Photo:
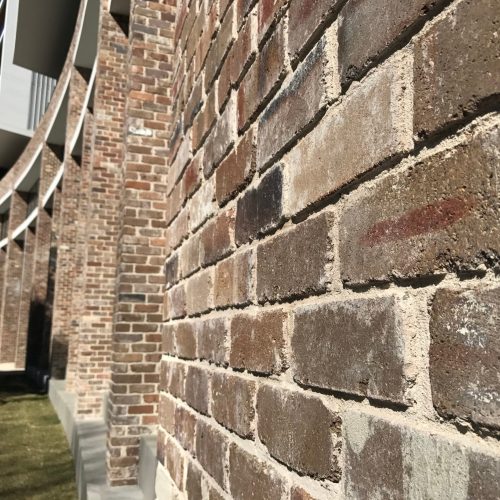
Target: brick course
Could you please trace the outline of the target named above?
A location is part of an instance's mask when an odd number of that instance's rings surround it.
[[[74,69],[72,60],[83,10],[53,102],[62,97],[70,81],[65,146],[46,143],[46,134],[57,109],[52,103],[24,154],[0,182],[0,196],[6,195],[8,237],[0,251],[0,362],[23,366],[26,348],[28,366],[52,371],[74,395],[77,419],[107,418],[107,478],[110,486],[136,485],[141,437],[157,433],[158,498],[325,500],[331,498],[496,498],[500,480],[498,346],[499,208],[496,183],[499,149],[497,8],[494,0],[420,0],[406,3],[359,0],[180,0],[133,0],[128,18],[109,11],[111,2],[101,2],[95,82],[88,80],[92,68]],[[12,233],[27,217],[27,198],[16,183],[38,150],[42,152],[37,220],[15,240]],[[68,147],[82,117],[82,153],[74,156]],[[47,204],[41,202],[50,186],[55,189]]]

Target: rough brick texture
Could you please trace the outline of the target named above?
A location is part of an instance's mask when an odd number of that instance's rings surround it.
[[[20,368],[66,380],[66,390],[74,396],[76,419],[100,419],[107,422],[107,481],[112,486],[136,486],[142,437],[157,434],[156,498],[220,500],[237,499],[308,500],[394,498],[497,498],[500,487],[499,405],[499,252],[498,156],[500,152],[498,6],[494,0],[178,0],[132,0],[128,16],[112,9],[127,2],[100,2],[95,69],[73,67],[86,2],[82,2],[72,44],[50,106],[24,152],[0,182],[0,370]],[[57,114],[67,123],[64,140],[49,130]],[[29,185],[28,166],[40,179]],[[67,114],[58,112],[66,94]]]

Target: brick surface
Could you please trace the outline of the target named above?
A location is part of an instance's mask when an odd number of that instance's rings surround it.
[[[252,298],[252,275],[253,263],[252,252],[247,252],[238,254],[233,257],[229,258],[218,264],[215,271],[214,294],[214,305],[217,307],[224,307],[248,304]]]
[[[187,313],[190,315],[194,315],[208,311],[210,309],[212,302],[213,278],[213,268],[202,272],[194,276],[189,279],[186,286],[187,304]]]
[[[320,109],[339,94],[340,88],[338,83],[336,29],[334,28],[329,30],[295,72],[291,81],[274,99],[262,114],[259,121],[257,152],[257,167],[261,169],[269,164],[273,157],[277,153],[296,137],[298,133],[312,121]]]
[[[239,500],[243,500],[249,498],[258,498],[264,500],[272,500],[283,498],[286,490],[286,486],[284,481],[274,469],[265,462],[253,456],[234,443],[230,448],[229,470],[230,480],[230,491],[233,498]]]
[[[255,162],[254,129],[250,129],[237,146],[220,165],[217,169],[216,174],[216,198],[220,206],[236,195],[239,190],[245,187],[253,175],[255,170]]]
[[[211,134],[207,139],[204,150],[203,163],[203,170],[206,177],[210,176],[216,166],[217,166],[234,143],[236,136],[236,95],[235,93],[228,103],[222,115],[217,122]]]
[[[404,309],[393,296],[374,299],[362,299],[346,301],[338,301],[298,308],[294,315],[294,330],[292,340],[292,348],[295,367],[294,378],[302,384],[309,385],[401,403],[405,403],[405,390],[411,383],[405,376],[405,357],[404,334],[401,330],[401,315]]]
[[[225,257],[232,250],[234,237],[235,213],[234,209],[230,209],[208,223],[203,230],[201,237],[201,241],[200,258],[202,267],[213,264]]]
[[[242,82],[239,90],[237,99],[238,105],[238,129],[241,130],[247,125],[248,121],[284,76],[285,72],[284,30],[283,23],[280,24],[276,31],[258,55],[256,60],[253,64]]]
[[[315,34],[321,30],[322,25],[330,19],[340,2],[329,0],[312,0],[308,2],[304,2],[300,0],[293,0],[290,2],[289,15],[289,47],[292,57],[296,57],[302,50],[307,43]]]
[[[192,366],[188,366],[187,370],[185,384],[185,400],[191,407],[203,414],[207,414],[209,410],[209,389],[210,385],[209,376],[205,369]]]
[[[345,473],[344,492],[347,498],[364,499],[383,494],[391,498],[403,498],[408,495],[418,498],[437,498],[448,497],[450,492],[464,498],[494,499],[494,490],[499,487],[500,467],[498,456],[491,455],[488,451],[473,450],[457,441],[438,434],[431,434],[382,419],[359,413],[350,412],[345,418],[346,468]]]
[[[474,112],[487,99],[500,93],[500,84],[497,76],[500,71],[500,49],[497,38],[500,14],[496,0],[486,0],[476,1],[464,0],[456,3],[453,9],[447,13],[447,16],[435,24],[418,39],[415,48],[415,132],[422,134],[428,134],[448,124],[461,119]],[[441,98],[445,94],[446,99]]]
[[[470,420],[476,423],[498,428],[500,413],[497,395],[500,391],[498,379],[500,346],[497,333],[500,327],[500,290],[496,288],[466,291],[442,289],[437,291],[432,308],[430,323],[431,340],[430,355],[430,375],[434,406],[439,412],[446,416],[454,416]]]
[[[253,422],[255,417],[254,402],[256,391],[256,384],[252,382],[239,377],[219,373],[215,373],[212,377],[212,413],[215,419],[224,426],[245,438],[253,436]]]
[[[228,334],[228,329],[224,318],[206,319],[198,324],[198,356],[202,359],[210,361],[217,364],[224,364],[227,358],[226,351],[226,345]]]
[[[300,393],[290,392],[270,386],[262,386],[258,392],[257,399],[258,431],[259,437],[271,454],[275,458],[301,473],[320,478],[326,478],[336,481],[340,479],[340,471],[338,461],[340,450],[340,431],[341,421],[339,416],[333,413],[318,399]]]
[[[366,67],[377,61],[381,54],[394,44],[416,23],[423,23],[426,15],[445,3],[439,0],[419,0],[402,5],[396,0],[377,0],[373,1],[361,0],[349,0],[342,10],[339,22],[339,54],[342,83],[348,83],[352,80],[357,80],[363,73]]]
[[[271,231],[279,225],[282,220],[282,201],[283,177],[281,168],[277,166],[264,176],[257,187],[247,190],[243,197],[238,200],[236,216],[235,231],[235,239],[237,245],[241,245]]]
[[[414,166],[380,181],[373,190],[348,205],[340,220],[340,251],[341,272],[343,280],[357,283],[375,280],[386,280],[391,276],[407,277],[440,273],[447,269],[470,270],[496,262],[498,258],[499,229],[497,223],[498,205],[495,186],[492,181],[499,141],[499,129],[496,125],[491,128],[467,135],[461,143],[450,150],[438,152],[420,161]]]
[[[285,323],[286,315],[280,311],[265,312],[260,315],[237,314],[231,321],[229,363],[231,367],[243,369],[253,372],[266,374],[279,373],[285,366],[284,354],[285,340]]]
[[[412,95],[408,90],[411,59],[405,56],[397,56],[368,77],[362,86],[351,90],[342,104],[331,108],[318,126],[285,157],[285,182],[289,187],[284,203],[286,213],[293,215],[337,190],[386,159],[411,148],[412,144],[411,116],[407,111],[411,104]]]
[[[198,421],[196,433],[196,452],[198,460],[203,467],[215,480],[224,489],[226,475],[225,458],[228,448],[228,442],[226,437],[219,431],[204,421]]]
[[[300,224],[288,231],[259,246],[257,250],[257,297],[260,302],[281,300],[296,296],[325,292],[330,281],[328,267],[332,257],[333,245],[331,233],[334,217],[331,212],[327,212]],[[293,258],[287,257],[293,254]]]

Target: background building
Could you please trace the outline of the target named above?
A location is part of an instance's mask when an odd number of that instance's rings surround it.
[[[82,497],[224,499],[497,498],[500,488],[499,271],[500,239],[497,175],[500,144],[498,6],[496,0],[421,0],[403,3],[384,0],[110,0],[7,0],[0,100],[8,84],[7,64],[23,67],[31,86],[19,116],[31,138],[0,181],[0,367],[24,369],[41,381],[50,374],[49,392],[77,456],[78,480]]]

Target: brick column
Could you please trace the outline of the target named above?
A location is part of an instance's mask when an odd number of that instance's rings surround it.
[[[76,239],[77,221],[76,217],[80,190],[80,165],[66,152],[60,212],[59,227],[59,234],[57,248],[57,265],[54,304],[54,314],[52,322],[52,331],[51,368],[52,376],[60,379],[65,378],[71,330],[73,282],[75,278],[74,248]]]
[[[6,257],[5,283],[0,323],[1,346],[0,359],[0,363],[15,363],[17,343],[19,310],[21,294],[21,288],[24,248],[24,243],[20,241],[9,240]],[[9,214],[8,233],[10,238],[14,229],[22,223],[26,216],[27,205],[22,195],[15,191],[12,195]]]
[[[108,388],[112,325],[115,299],[116,253],[120,215],[119,202],[123,153],[123,127],[126,79],[126,60],[128,40],[117,21],[108,11],[104,4],[101,9],[94,107],[96,111],[94,118],[94,141],[87,225],[87,256],[85,266],[85,283],[83,289],[84,295],[79,337],[79,356],[76,411],[79,418],[93,418],[102,414],[103,398]]]
[[[76,390],[80,362],[84,362],[86,355],[81,356],[80,349],[80,339],[81,319],[83,311],[85,276],[85,263],[87,243],[87,220],[90,196],[89,183],[90,182],[93,140],[93,130],[94,125],[92,112],[87,111],[84,121],[83,127],[83,148],[81,162],[81,171],[80,194],[77,218],[77,225],[76,244],[74,251],[75,270],[76,274],[73,284],[72,303],[72,309],[73,313],[72,324],[75,333],[74,340],[70,345],[70,352],[66,377],[66,390],[71,391]]]
[[[33,367],[44,370],[48,368],[47,362],[50,337],[50,329],[45,328],[50,316],[50,304],[48,303],[49,271],[50,253],[52,226],[52,207],[43,207],[43,198],[48,188],[61,164],[61,158],[62,152],[46,144],[43,149],[40,182],[39,212],[37,220],[36,233],[33,284],[29,317],[27,359],[27,366]]]
[[[34,228],[27,228],[24,234],[24,243],[23,262],[21,284],[21,291],[19,299],[18,326],[15,363],[17,368],[24,369],[26,362],[26,352],[28,333],[29,315],[33,277],[34,254],[35,248],[35,239],[36,237]]]
[[[60,237],[58,243],[58,255],[53,322],[52,327],[52,375],[58,378],[65,378],[67,374],[68,364],[72,367],[75,363],[76,352],[75,343],[78,339],[76,326],[74,322],[73,301],[74,285],[77,273],[75,253],[78,223],[78,216],[79,198],[81,191],[81,170],[79,162],[71,156],[70,143],[75,131],[87,85],[85,80],[77,69],[73,68],[71,74],[66,133],[65,168],[63,183],[60,226]]]
[[[161,339],[161,305],[164,280],[163,269],[165,246],[165,205],[167,142],[170,111],[170,102],[166,94],[171,76],[173,21],[175,17],[175,1],[145,1],[132,1],[126,113],[127,134],[125,140],[124,178],[121,203],[123,215],[118,250],[118,291],[114,329],[109,410],[108,465],[108,478],[111,485],[136,484],[140,436],[155,431],[157,422],[159,369]]]

